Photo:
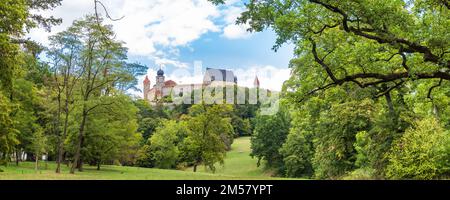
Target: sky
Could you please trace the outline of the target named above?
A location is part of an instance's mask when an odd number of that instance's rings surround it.
[[[233,70],[238,77],[238,85],[252,87],[256,74],[261,82],[261,87],[277,91],[281,90],[283,82],[289,78],[290,71],[288,67],[289,60],[293,58],[293,45],[289,44],[284,45],[276,52],[271,49],[275,43],[276,35],[271,29],[258,33],[251,33],[247,32],[248,25],[236,25],[235,21],[245,9],[244,4],[238,0],[228,0],[225,5],[216,6],[206,0],[102,0],[112,18],[123,18],[117,21],[105,20],[107,24],[113,25],[118,40],[125,42],[125,46],[129,49],[128,54],[129,62],[137,62],[149,66],[148,75],[153,84],[155,80],[156,72],[160,67],[164,69],[167,80],[171,79],[178,83],[200,83],[203,77],[201,73],[194,73],[196,67],[207,68],[217,68]],[[50,11],[36,11],[45,16],[52,15],[63,19],[63,24],[53,27],[51,32],[47,32],[43,29],[34,29],[29,33],[28,37],[44,45],[48,45],[48,36],[64,30],[72,24],[72,22],[94,12],[94,0],[63,0],[62,6]],[[138,88],[142,88],[143,77],[138,77],[139,83]],[[141,92],[134,92],[133,94],[140,96]],[[104,15],[104,11],[100,10]]]

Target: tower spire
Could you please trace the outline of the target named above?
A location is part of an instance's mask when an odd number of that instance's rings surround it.
[[[260,86],[260,82],[257,75],[256,74],[254,82],[254,86],[255,88],[259,88]]]
[[[143,89],[144,96],[144,100],[148,100],[148,95],[150,88],[151,83],[148,77],[148,76],[147,74],[143,82],[144,90]]]

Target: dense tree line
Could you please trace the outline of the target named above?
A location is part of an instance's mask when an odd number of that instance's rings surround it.
[[[230,150],[234,137],[252,134],[253,125],[250,120],[255,114],[258,105],[179,105],[171,107],[150,104],[144,100],[132,99],[126,92],[136,89],[137,77],[147,73],[147,67],[138,63],[127,63],[127,49],[122,41],[117,41],[111,25],[106,25],[105,21],[97,12],[75,21],[69,28],[50,37],[48,46],[43,46],[22,38],[26,30],[42,26],[47,29],[62,21],[53,17],[47,18],[30,13],[34,10],[51,9],[61,4],[59,0],[35,1],[2,1],[1,44],[0,134],[0,164],[7,165],[13,160],[17,166],[23,161],[35,161],[37,170],[41,158],[56,162],[56,173],[61,173],[62,165],[67,165],[72,173],[83,170],[83,164],[95,165],[99,171],[102,164],[136,165],[146,167],[172,168],[192,166],[196,170],[199,165],[204,165],[214,171],[216,163],[223,163],[226,151]]]
[[[18,1],[1,1],[0,6],[2,8],[0,28],[1,75],[0,102],[1,115],[0,124],[0,156],[2,165],[6,165],[13,160],[19,165],[20,161],[31,160],[36,161],[36,169],[40,158],[44,157],[57,163],[56,173],[61,173],[61,164],[65,163],[71,166],[71,174],[77,169],[83,171],[83,163],[95,165],[100,169],[101,164],[134,164],[140,147],[141,139],[137,117],[138,109],[131,98],[125,93],[134,87],[137,81],[135,77],[144,74],[148,67],[133,63],[127,63],[127,50],[122,42],[115,40],[111,25],[105,25],[100,15],[89,15],[75,22],[66,30],[49,37],[50,45],[46,47],[22,38],[27,30],[41,26],[47,29],[62,21],[53,17],[46,18],[32,13],[37,10],[51,9],[61,4],[59,0],[34,1],[20,0]]]
[[[284,85],[279,111],[273,116],[258,111],[261,105],[208,105],[200,101],[197,105],[176,105],[169,107],[131,98],[126,92],[136,88],[137,77],[146,73],[148,67],[135,63],[128,63],[126,45],[115,39],[113,30],[98,13],[76,20],[68,29],[49,37],[50,45],[45,47],[23,38],[28,29],[40,27],[48,29],[62,21],[56,18],[39,16],[35,11],[51,9],[61,4],[61,0],[2,0],[0,7],[0,165],[8,165],[13,160],[17,166],[22,161],[35,161],[37,170],[40,158],[44,157],[57,163],[56,173],[61,173],[61,165],[69,165],[71,174],[82,170],[85,163],[101,169],[101,164],[135,165],[143,167],[176,168],[192,167],[195,172],[201,164],[213,171],[218,163],[222,163],[235,137],[252,135],[252,156],[257,158],[257,163],[275,171],[278,176],[324,179],[441,179],[450,177],[450,31],[450,14],[448,2],[437,0],[363,0],[359,1],[315,0],[272,0],[250,1],[237,22],[250,25],[250,31],[274,30],[278,36],[274,49],[288,42],[295,45],[295,58],[290,62],[291,77]],[[224,3],[224,0],[210,0],[215,3]],[[166,98],[167,103],[177,99]]]
[[[450,33],[448,29],[450,25],[450,14],[448,1],[422,0],[407,1],[399,0],[364,0],[360,1],[314,0],[265,0],[261,1],[250,1],[237,23],[250,25],[249,30],[258,32],[269,28],[274,30],[278,36],[274,49],[278,49],[283,44],[289,42],[295,45],[295,56],[290,65],[292,72],[291,78],[284,84],[284,106],[290,111],[291,127],[287,129],[286,123],[274,117],[261,118],[259,126],[264,127],[266,123],[273,123],[277,127],[286,127],[276,132],[267,128],[255,129],[255,137],[252,142],[254,154],[265,160],[269,166],[277,168],[280,175],[292,177],[303,177],[323,179],[355,178],[430,179],[448,178],[450,174],[449,166],[450,150],[450,92]],[[281,142],[281,147],[265,152],[258,147],[278,147]],[[210,0],[218,5],[225,2],[222,0]],[[279,165],[271,166],[274,161],[276,155]]]

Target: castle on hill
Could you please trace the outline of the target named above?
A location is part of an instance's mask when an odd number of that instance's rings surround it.
[[[191,90],[204,88],[210,86],[214,87],[219,86],[238,86],[238,82],[237,78],[232,71],[223,69],[219,69],[207,68],[203,78],[203,82],[195,84],[178,84],[172,80],[165,80],[164,70],[158,69],[155,83],[153,87],[147,75],[143,83],[144,87],[143,91],[145,100],[154,103],[159,102],[166,97],[176,94],[180,96],[184,93],[189,93],[193,91]],[[260,88],[260,83],[258,78],[256,75],[254,82],[254,88]]]

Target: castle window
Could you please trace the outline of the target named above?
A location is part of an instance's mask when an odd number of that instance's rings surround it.
[[[180,88],[179,96],[183,96],[183,88]]]

